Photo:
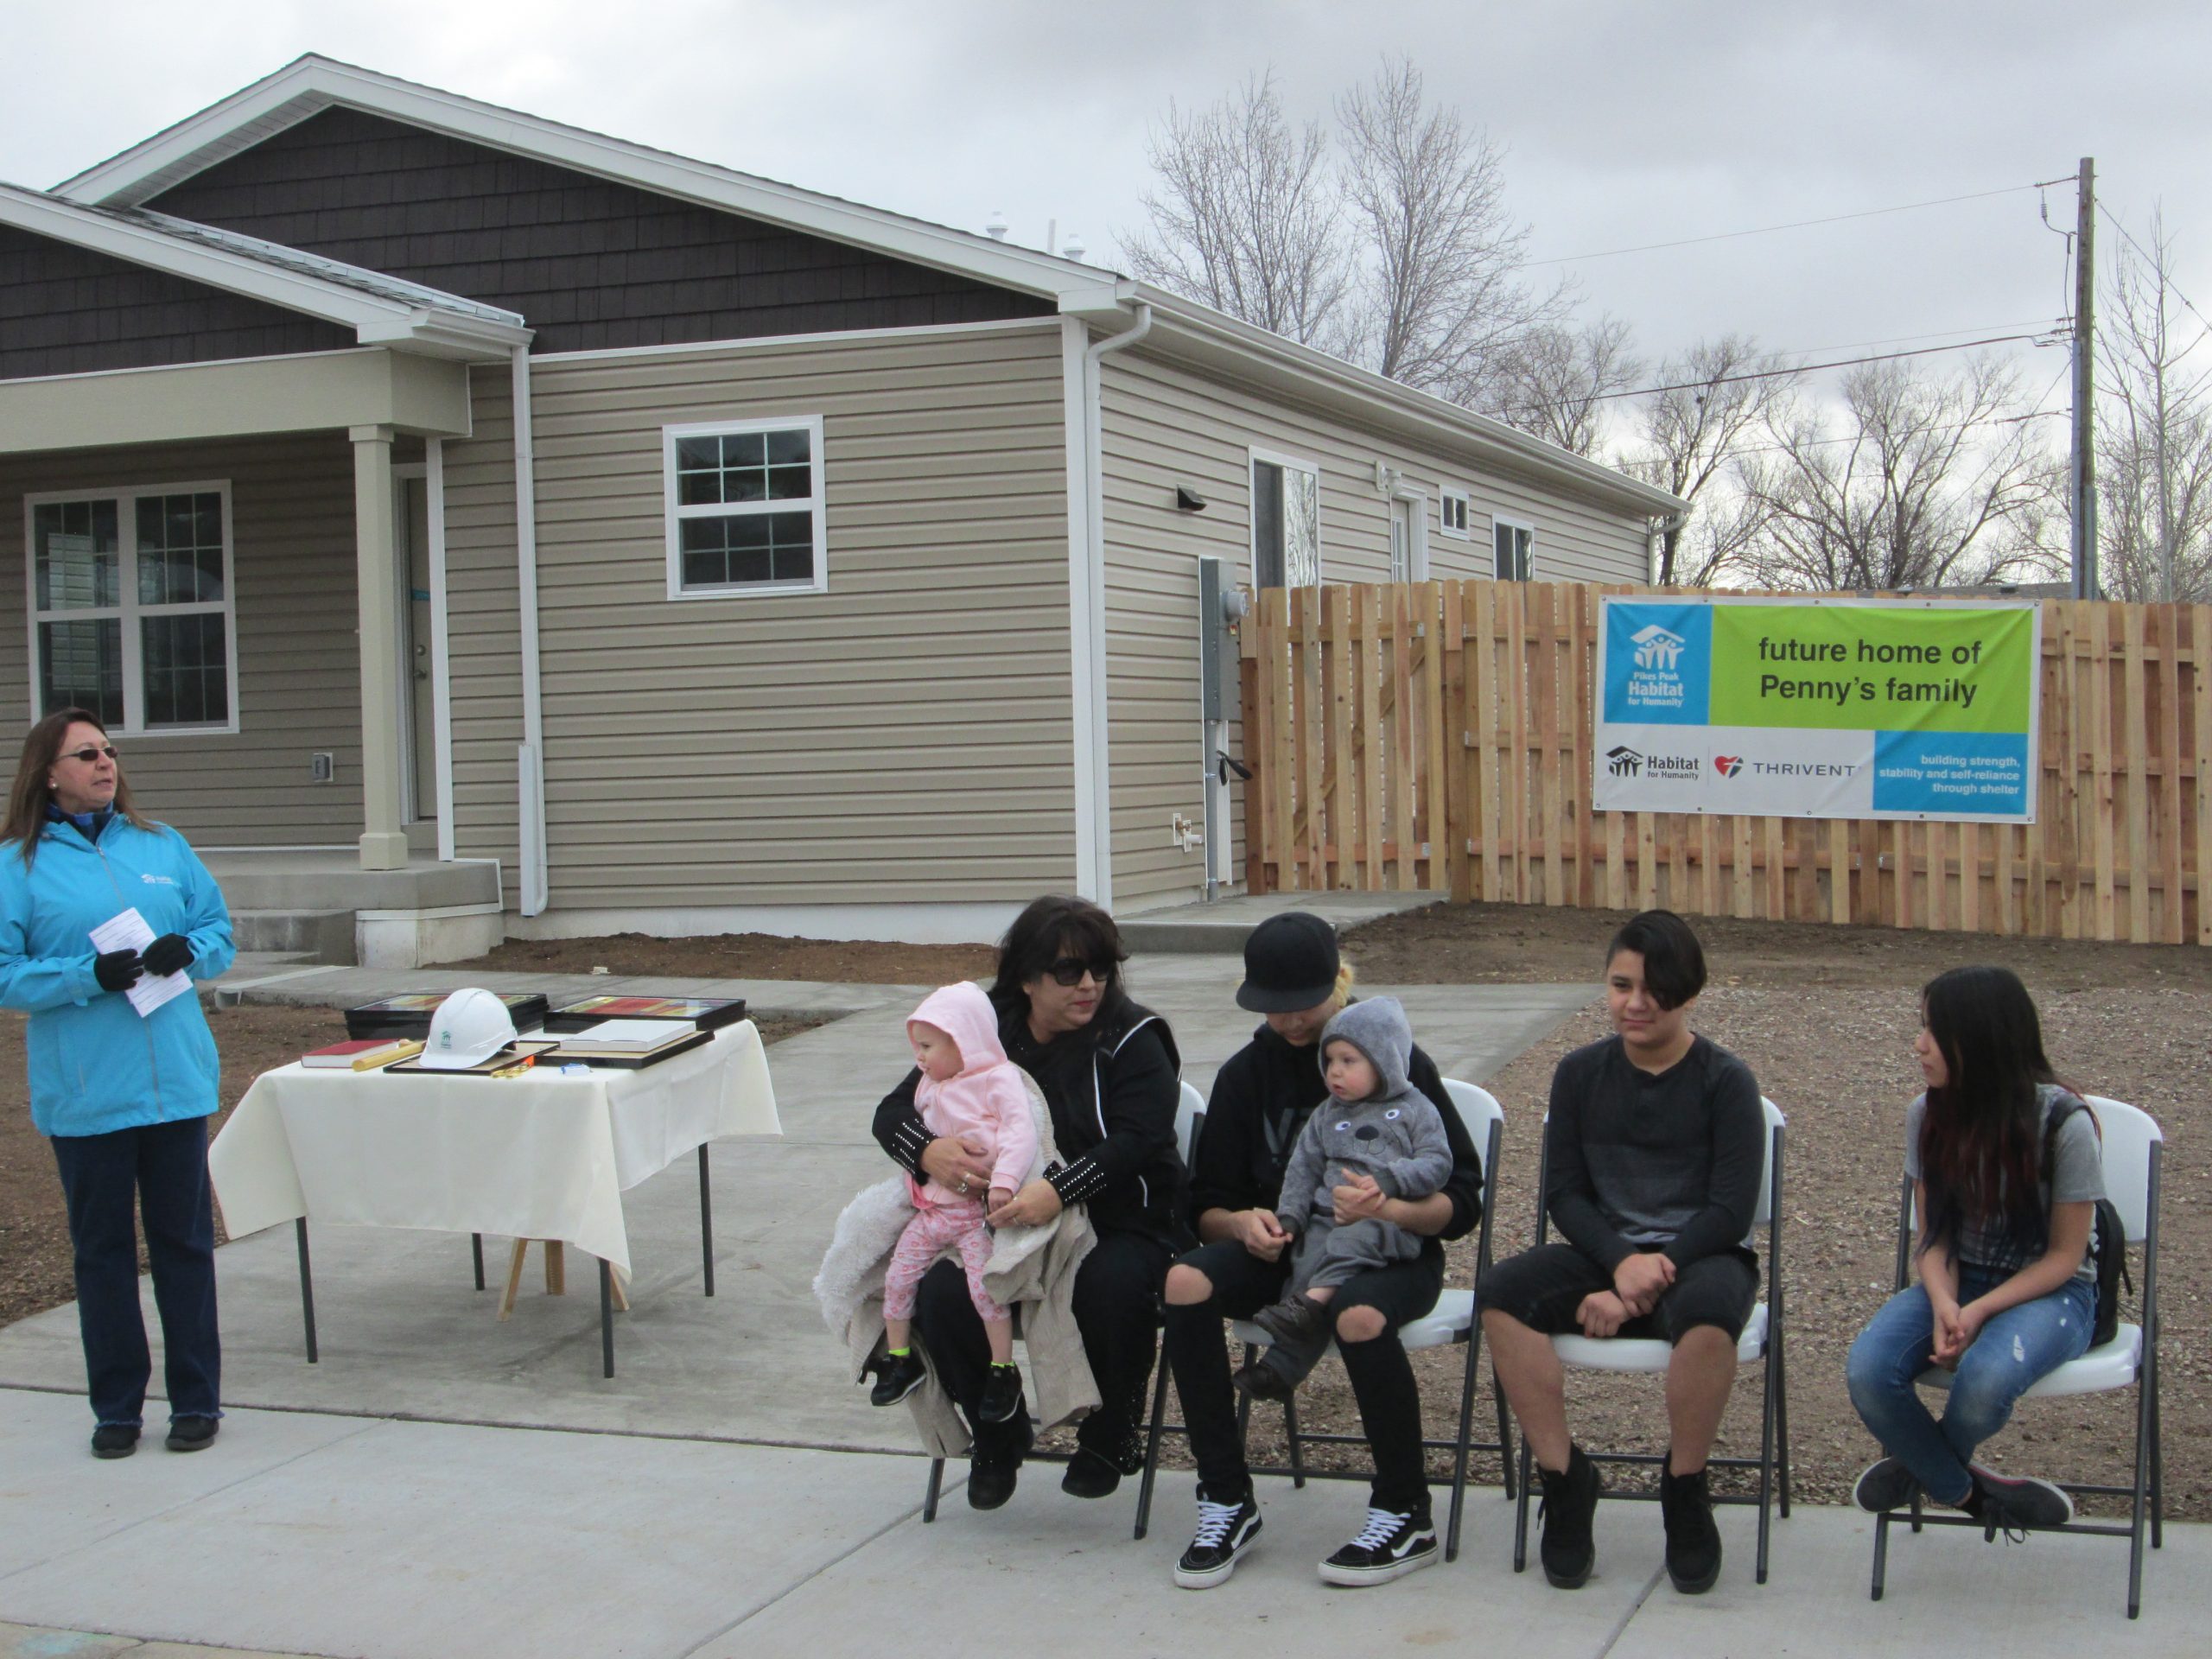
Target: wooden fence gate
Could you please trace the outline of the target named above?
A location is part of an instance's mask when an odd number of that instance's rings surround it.
[[[1468,581],[1262,591],[1241,630],[1247,886],[1250,891],[1390,889],[1447,892],[1455,899],[1624,909],[1663,905],[1684,912],[2142,942],[2212,944],[2212,916],[2197,884],[2212,862],[2212,606],[2044,601],[2037,817],[2031,825],[2002,825],[1592,810],[1590,798],[1599,595],[1629,588]]]

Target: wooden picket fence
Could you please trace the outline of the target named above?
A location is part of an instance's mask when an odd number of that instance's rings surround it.
[[[1246,879],[1249,891],[1427,889],[1457,899],[1618,909],[1663,906],[1690,913],[2155,943],[2212,944],[2212,912],[2198,887],[2212,855],[2212,606],[2044,601],[2039,810],[2027,826],[1592,810],[1590,798],[1599,594],[1628,588],[1468,582],[1263,590],[1242,627]]]

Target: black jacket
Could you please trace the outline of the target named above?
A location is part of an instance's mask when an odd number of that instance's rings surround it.
[[[1185,1178],[1175,1141],[1175,1118],[1179,1098],[1179,1053],[1166,1021],[1138,1004],[1122,999],[1083,1027],[1040,1046],[1029,1033],[1025,1009],[1002,1014],[999,1033],[1009,1058],[1031,1074],[1046,1096],[1061,1161],[1046,1174],[1065,1205],[1084,1204],[1097,1231],[1136,1230],[1175,1247],[1187,1241],[1179,1208]],[[875,1137],[894,1160],[919,1178],[919,1155],[933,1137],[914,1109],[918,1071],[913,1071],[878,1104],[872,1128]]]
[[[1207,1209],[1274,1208],[1279,1202],[1284,1173],[1299,1132],[1313,1108],[1327,1096],[1317,1046],[1294,1047],[1262,1023],[1249,1043],[1223,1065],[1216,1077],[1192,1169],[1189,1212],[1192,1224]],[[1474,1147],[1432,1060],[1416,1046],[1412,1052],[1408,1078],[1439,1106],[1453,1156],[1453,1169],[1441,1191],[1452,1199],[1452,1215],[1440,1236],[1452,1240],[1468,1235],[1480,1221],[1483,1178],[1479,1151]]]

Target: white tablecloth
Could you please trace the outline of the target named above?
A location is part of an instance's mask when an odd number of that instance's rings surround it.
[[[781,1134],[760,1037],[749,1020],[720,1030],[710,1043],[651,1067],[568,1076],[544,1064],[514,1079],[305,1069],[295,1062],[257,1077],[210,1148],[212,1179],[229,1233],[236,1237],[303,1216],[315,1221],[565,1240],[629,1273],[621,1194],[704,1142],[728,1135]]]

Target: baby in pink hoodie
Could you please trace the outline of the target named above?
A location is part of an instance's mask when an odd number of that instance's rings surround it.
[[[919,1280],[946,1249],[958,1248],[973,1303],[985,1325],[992,1367],[978,1413],[986,1421],[1006,1421],[1020,1406],[1020,1375],[1012,1360],[1012,1327],[1008,1313],[987,1294],[983,1277],[992,1248],[984,1215],[1007,1201],[1027,1179],[1039,1148],[1029,1098],[1020,1071],[1007,1058],[998,1035],[996,1014],[985,994],[972,983],[943,987],[924,1001],[906,1024],[921,1079],[916,1090],[916,1109],[931,1134],[985,1145],[993,1166],[988,1195],[948,1188],[936,1181],[906,1181],[917,1211],[904,1230],[887,1270],[883,1302],[889,1358],[871,1395],[873,1404],[887,1407],[906,1398],[924,1380],[924,1366],[911,1347],[911,1322]]]

